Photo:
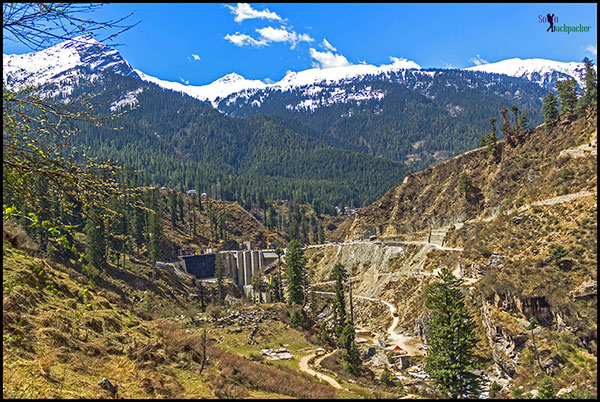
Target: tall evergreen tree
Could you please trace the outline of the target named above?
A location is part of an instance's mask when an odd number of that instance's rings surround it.
[[[560,104],[561,114],[568,115],[574,115],[577,102],[577,88],[575,79],[569,79],[557,82],[556,86],[560,100]]]
[[[509,110],[505,105],[501,110],[500,112],[503,118],[503,122],[501,128],[501,132],[502,132],[504,136],[508,138],[510,135],[510,123],[507,114]]]
[[[583,110],[589,105],[597,105],[597,73],[591,60],[586,57],[582,60],[585,65],[585,87],[582,94],[577,107],[579,111]]]
[[[557,120],[559,114],[558,111],[558,99],[553,93],[549,91],[543,101],[542,108],[544,112],[544,121],[545,127],[549,129],[552,124]]]
[[[158,200],[158,189],[152,189],[149,194],[150,198],[150,207],[154,211],[149,213],[148,234],[148,255],[151,261],[154,275],[154,270],[156,266],[156,261],[162,258],[162,250],[161,246],[162,238],[162,232],[160,208]]]
[[[488,156],[493,155],[496,151],[497,144],[496,127],[495,122],[496,124],[496,118],[492,117],[489,120],[491,127],[491,131],[487,133],[487,134],[482,140],[482,145],[480,142],[480,146],[486,146]]]
[[[334,265],[331,277],[331,280],[335,281],[335,294],[333,303],[334,317],[334,331],[338,337],[339,337],[346,324],[346,316],[345,293],[344,288],[348,275],[344,267],[340,262]]]
[[[480,390],[478,377],[472,371],[479,366],[480,360],[475,354],[477,339],[475,332],[476,325],[466,307],[464,297],[460,291],[460,281],[450,272],[446,268],[442,268],[439,277],[440,281],[429,285],[427,289],[426,306],[433,311],[433,316],[425,332],[429,347],[426,359],[425,369],[436,385],[440,392],[452,398],[467,396],[477,396]]]
[[[525,113],[521,111],[518,116],[518,126],[522,133],[528,130],[528,119]]]
[[[102,221],[95,223],[92,219],[88,219],[84,229],[85,230],[86,238],[85,257],[89,264],[98,269],[102,268],[105,261],[106,242],[104,236],[104,225]]]
[[[179,194],[177,198],[177,202],[179,210],[178,220],[183,223],[184,221],[184,215],[183,211],[184,203],[182,194]]]
[[[169,198],[169,204],[171,223],[174,226],[176,226],[177,220],[177,212],[178,207],[177,202],[177,195],[175,191],[170,191]]]
[[[303,251],[296,240],[292,240],[288,246],[286,257],[287,271],[288,293],[289,301],[290,303],[303,304],[305,296],[304,291],[304,273],[306,262]]]
[[[355,340],[355,329],[352,324],[348,323],[343,329],[339,337],[339,347],[345,349],[344,353],[342,355],[342,359],[345,363],[345,366],[348,371],[352,373],[357,373],[361,363],[360,356]]]
[[[518,127],[519,127],[518,114],[519,116],[519,110],[518,106],[514,105],[511,108],[511,110],[513,113],[515,120],[515,126]]]

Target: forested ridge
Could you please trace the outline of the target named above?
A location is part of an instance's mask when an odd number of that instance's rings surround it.
[[[219,103],[219,109],[233,116],[247,117],[258,114],[271,116],[286,125],[293,125],[298,132],[325,142],[331,146],[379,156],[396,161],[408,162],[412,171],[421,170],[438,161],[477,147],[479,139],[485,130],[489,116],[498,115],[498,111],[507,104],[517,105],[534,126],[543,121],[540,109],[542,99],[546,91],[538,85],[523,79],[501,75],[458,70],[437,70],[393,72],[386,76],[368,76],[339,83],[321,83],[288,91],[272,90],[255,90],[244,96],[234,94]],[[358,101],[352,100],[353,94],[372,94],[371,99]],[[307,99],[320,106],[313,109],[307,106]],[[349,100],[345,102],[339,100],[340,94],[346,94]],[[410,161],[410,154],[418,155],[415,161]],[[434,156],[437,151],[443,154]],[[373,94],[380,94],[380,99]]]
[[[302,135],[266,116],[256,116],[246,119],[227,117],[208,105],[184,95],[161,89],[145,82],[137,95],[138,107],[124,114],[113,126],[121,129],[114,131],[112,126],[104,124],[100,127],[80,124],[81,132],[74,139],[74,145],[85,147],[91,155],[104,159],[116,160],[120,164],[139,170],[143,181],[184,191],[195,187],[198,181],[202,190],[208,193],[219,181],[223,199],[240,201],[263,194],[267,199],[293,199],[297,194],[309,201],[318,200],[333,205],[350,205],[359,206],[372,201],[404,177],[404,164],[351,151],[336,149],[319,140]],[[97,100],[107,107],[115,100],[117,92],[123,94],[140,88],[139,80],[106,73],[103,79],[103,88],[94,90],[104,92]],[[84,86],[79,91],[87,91]]]

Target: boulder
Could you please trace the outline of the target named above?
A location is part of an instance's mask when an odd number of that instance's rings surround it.
[[[106,390],[113,395],[117,395],[118,385],[113,385],[108,379],[104,378],[98,382],[98,385],[102,388]]]

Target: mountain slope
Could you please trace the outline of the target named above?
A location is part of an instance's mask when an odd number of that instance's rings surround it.
[[[552,374],[556,389],[569,386],[596,394],[597,312],[597,246],[597,108],[591,107],[578,119],[563,116],[548,130],[541,126],[524,134],[515,146],[499,142],[496,155],[489,155],[484,147],[474,150],[409,176],[378,201],[359,211],[347,233],[346,240],[377,238],[380,243],[404,247],[406,255],[398,261],[390,261],[398,272],[407,269],[402,259],[415,262],[408,280],[388,283],[381,293],[409,312],[401,316],[401,326],[418,335],[427,321],[428,313],[422,305],[424,286],[438,270],[444,267],[464,279],[473,313],[479,323],[482,352],[492,357],[502,382],[529,390],[536,388],[543,373]],[[535,331],[538,359],[531,341],[531,331],[526,329],[533,318],[540,327]],[[459,178],[464,173],[472,180],[468,193],[458,189]],[[418,260],[409,259],[417,250],[422,250]],[[365,241],[354,244],[369,244]]]
[[[145,177],[159,184],[182,190],[195,188],[197,178],[202,188],[207,190],[220,180],[223,197],[229,200],[255,198],[262,193],[270,198],[293,199],[298,192],[307,200],[319,199],[331,205],[335,203],[358,206],[382,193],[385,189],[403,177],[404,166],[400,163],[358,153],[333,148],[320,141],[304,136],[269,118],[237,119],[225,116],[208,105],[186,96],[128,77],[106,74],[101,81],[97,81],[91,86],[78,88],[83,94],[88,90],[99,92],[98,102],[107,104],[116,111],[133,109],[113,123],[122,129],[115,131],[107,127],[82,126],[82,134],[73,138],[75,145],[88,147],[90,155],[117,160],[122,164],[144,171]]]
[[[9,55],[3,54],[3,83],[10,88],[17,89],[26,86],[37,86],[60,82],[64,83],[72,76],[68,73],[78,67],[87,68],[94,72],[111,72],[122,75],[140,78],[127,61],[123,59],[117,50],[97,41],[90,36],[81,36],[69,41],[60,43],[41,51],[18,55]],[[63,89],[63,93],[70,92]]]
[[[595,116],[592,112],[587,118],[573,121],[563,117],[549,133],[541,126],[522,134],[519,145],[510,147],[503,141],[498,142],[497,155],[488,157],[486,148],[479,148],[405,178],[403,182],[389,190],[383,198],[361,211],[348,236],[356,239],[364,236],[363,231],[386,235],[429,228],[432,220],[438,226],[480,217],[495,216],[499,210],[513,209],[530,203],[562,194],[584,191],[595,191],[596,181],[595,162],[596,158],[595,149],[596,140]],[[458,188],[458,179],[463,172],[471,178],[472,188],[467,197]],[[592,144],[587,152],[581,151],[582,157],[570,157],[570,148]]]

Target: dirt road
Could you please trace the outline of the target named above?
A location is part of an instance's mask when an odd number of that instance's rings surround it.
[[[414,342],[419,340],[416,338],[410,337],[397,333],[395,330],[400,317],[394,316],[396,309],[392,304],[380,299],[357,295],[354,296],[354,297],[366,300],[378,302],[385,304],[388,307],[393,318],[392,323],[387,330],[390,342],[393,346],[397,345],[408,352],[410,355],[423,354],[418,348],[408,343],[411,341]],[[335,292],[327,292],[315,291],[316,295],[335,296]]]
[[[338,389],[343,389],[343,387],[333,378],[327,375],[318,372],[310,368],[308,364],[309,360],[314,357],[316,353],[311,354],[303,357],[300,361],[300,369],[305,372],[309,374],[325,381],[335,388]],[[329,355],[325,355],[318,359],[319,361],[328,356]]]

